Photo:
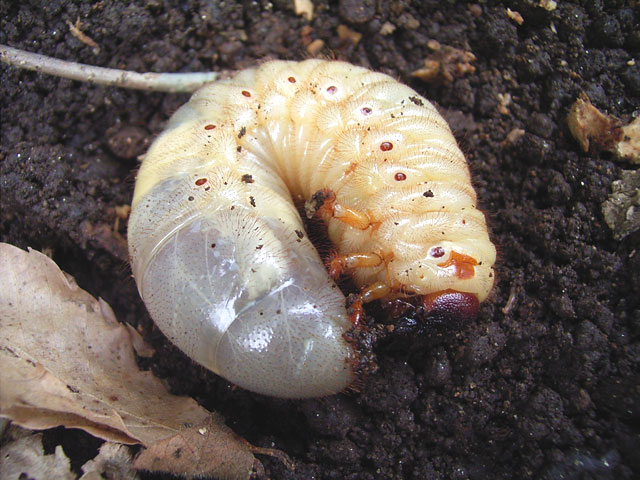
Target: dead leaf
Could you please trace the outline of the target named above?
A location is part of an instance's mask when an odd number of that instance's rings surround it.
[[[132,465],[132,457],[127,446],[115,443],[105,442],[101,447],[97,456],[93,459],[85,463],[82,467],[83,474],[79,480],[135,480],[139,479],[137,474]]]
[[[0,480],[14,480],[18,479],[41,480],[55,479],[64,480],[73,480],[77,477],[70,469],[70,462],[60,445],[56,447],[54,454],[45,456],[42,443],[42,434],[38,433],[35,434],[22,430],[18,438],[5,444],[0,449]]]
[[[134,467],[140,470],[159,471],[183,476],[189,479],[213,476],[222,480],[247,479],[255,468],[260,478],[264,477],[264,471],[261,463],[254,458],[253,454],[267,455],[277,458],[290,470],[294,470],[294,464],[284,452],[274,449],[253,446],[226,426],[221,416],[214,414],[204,422],[184,430],[172,437],[160,441],[143,451],[134,461]]]
[[[186,425],[198,424],[210,415],[191,398],[172,396],[160,381],[149,372],[140,371],[135,361],[129,329],[117,322],[110,307],[103,300],[97,301],[63,274],[51,259],[33,250],[27,252],[7,244],[0,244],[0,276],[3,280],[3,287],[0,291],[0,409],[0,416],[11,418],[17,424],[34,429],[44,429],[62,425],[71,428],[80,428],[103,439],[124,443],[150,445],[161,439],[173,436]]]
[[[0,242],[0,276],[5,282],[0,293],[0,415],[28,428],[41,429],[60,426],[80,428],[98,437],[121,443],[141,443],[148,447],[133,468],[164,471],[189,476],[205,474],[224,479],[248,479],[253,469],[262,470],[262,465],[254,458],[253,453],[276,456],[291,469],[293,464],[283,452],[252,446],[226,426],[222,417],[200,407],[193,399],[171,395],[159,380],[149,372],[140,371],[135,363],[133,343],[139,351],[149,353],[149,349],[135,330],[117,322],[110,307],[103,300],[96,300],[76,285],[73,279],[62,272],[51,259],[34,250],[25,251]],[[108,444],[93,461],[85,464],[83,480],[103,478],[128,478],[128,452]],[[186,464],[176,459],[189,459]]]
[[[160,441],[143,451],[134,461],[134,468],[142,470],[160,471],[184,476],[188,478],[208,476],[224,479],[247,479],[251,475],[255,460],[249,448],[249,444],[225,425],[220,416],[214,414],[203,423],[184,430],[173,436]]]

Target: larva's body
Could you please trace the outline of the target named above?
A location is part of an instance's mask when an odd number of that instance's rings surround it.
[[[317,209],[328,225],[329,238],[358,286],[381,293],[371,298],[420,295],[430,299],[453,290],[483,301],[492,287],[495,249],[489,239],[483,214],[475,208],[476,196],[470,182],[468,167],[445,121],[428,101],[388,76],[340,62],[309,60],[301,63],[274,61],[201,88],[175,115],[147,153],[138,175],[129,226],[129,241],[133,272],[146,305],[161,330],[193,359],[244,388],[273,396],[299,398],[325,395],[340,391],[353,381],[354,351],[342,336],[352,326],[345,310],[345,301],[306,235],[295,204],[327,191],[331,199]]]

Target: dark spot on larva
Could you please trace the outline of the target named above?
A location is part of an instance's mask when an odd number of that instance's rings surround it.
[[[391,142],[385,141],[380,144],[380,150],[383,151],[389,151],[393,149],[393,145]]]
[[[239,139],[243,137],[246,133],[247,130],[245,126],[242,126],[240,130],[238,136]]]
[[[433,247],[430,251],[430,255],[435,258],[439,258],[443,256],[444,256],[445,252],[444,248],[440,246],[435,246],[437,247]]]
[[[193,201],[194,199],[194,197],[193,196],[189,196],[188,199],[188,201]]]
[[[430,190],[428,190],[423,193],[423,196],[427,198],[431,198],[434,197],[434,193]]]
[[[250,203],[252,207],[256,207],[256,205],[255,198],[252,196],[248,197],[250,198]]]
[[[424,106],[424,104],[422,100],[416,96],[412,96],[408,97],[411,102],[418,106]]]
[[[79,391],[79,390],[75,388],[70,385],[66,385],[67,389],[73,393],[78,393]]]
[[[242,150],[242,147],[240,146],[238,146],[237,149],[236,149],[239,154]]]
[[[493,272],[490,272],[488,276],[490,277],[488,278],[493,278]]]
[[[390,117],[393,119],[395,119],[395,115],[392,113],[391,112]]]
[[[405,181],[407,177],[405,173],[401,172],[398,172],[394,175],[394,179],[397,181]]]
[[[216,126],[212,124],[209,124],[205,125],[204,129],[207,130],[211,130],[216,128]]]
[[[276,314],[281,314],[281,312],[282,314],[281,309],[278,309],[276,312]]]
[[[195,181],[195,185],[197,186],[201,186],[205,184],[207,181],[207,179],[205,178],[200,178]]]
[[[327,88],[327,92],[331,95],[334,95],[337,91],[337,87],[332,85]]]
[[[230,209],[230,210],[234,210],[235,208],[235,206],[231,206]]]
[[[296,83],[296,79],[292,76],[290,76],[289,78],[288,76],[288,81],[291,83]]]
[[[295,232],[298,237],[298,238],[302,239],[304,236],[304,232],[303,232],[300,230],[295,230]]]
[[[248,98],[251,97],[251,93],[249,91],[243,90],[242,93],[242,95]]]
[[[242,182],[247,183],[254,183],[254,180],[251,174],[244,174],[241,178]]]
[[[180,458],[181,456],[181,448],[178,448],[174,451],[173,456],[176,458]]]
[[[466,224],[466,220],[464,219],[463,218],[461,222],[463,225]]]
[[[370,115],[372,113],[372,109],[368,107],[362,107],[361,109],[361,113],[364,115]]]
[[[210,186],[207,186],[207,188],[206,186],[204,190],[206,191],[209,191],[211,187]]]
[[[262,244],[260,244],[256,246],[256,250],[260,250],[265,246]]]
[[[253,268],[251,268],[251,272],[254,273],[258,272]]]
[[[398,226],[399,224],[399,222],[394,222],[394,225]]]
[[[213,243],[210,245],[210,249],[211,247],[212,249],[216,247],[216,245],[217,244]]]
[[[264,312],[260,311],[262,312],[259,312],[259,315],[262,315],[260,316],[264,315]]]

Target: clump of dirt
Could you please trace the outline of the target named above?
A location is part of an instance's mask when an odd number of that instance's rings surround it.
[[[223,413],[229,425],[253,444],[283,449],[297,462],[295,472],[268,458],[262,458],[270,478],[367,479],[636,478],[640,472],[640,392],[640,274],[639,231],[617,241],[604,221],[601,208],[623,168],[608,152],[584,153],[568,131],[566,119],[570,106],[583,91],[597,108],[628,123],[640,104],[640,72],[638,65],[640,11],[636,1],[488,2],[422,2],[316,1],[313,21],[294,15],[291,1],[209,2],[191,0],[174,7],[164,2],[38,2],[0,3],[0,43],[72,61],[139,71],[188,71],[241,69],[269,58],[304,59],[313,51],[394,75],[437,104],[449,121],[468,158],[482,209],[486,211],[499,252],[497,285],[474,323],[447,331],[426,329],[419,338],[381,341],[375,351],[379,368],[357,393],[299,402],[270,399],[239,390],[189,361],[153,327],[130,276],[122,244],[127,222],[116,223],[119,206],[130,203],[136,166],[136,147],[119,148],[122,132],[143,143],[160,132],[167,118],[189,97],[92,86],[1,66],[0,240],[22,246],[45,250],[89,292],[110,302],[119,319],[140,327],[158,352],[147,366],[169,383],[174,393],[193,396],[206,407]],[[430,41],[473,53],[475,72],[432,85],[411,76],[431,53]],[[79,447],[87,434],[57,428],[44,436],[49,449],[61,443],[76,467],[95,454]],[[100,52],[71,35],[67,23],[80,17],[82,31],[98,44]],[[363,36],[340,37],[336,31],[341,24]]]

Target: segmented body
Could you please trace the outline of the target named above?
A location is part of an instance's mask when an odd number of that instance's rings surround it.
[[[138,175],[129,226],[129,240],[133,271],[141,294],[155,321],[169,338],[195,360],[244,388],[269,395],[294,398],[318,396],[338,392],[354,380],[351,364],[356,354],[342,336],[350,327],[342,295],[304,231],[295,203],[307,201],[318,192],[331,192],[332,208],[322,210],[330,239],[341,258],[349,259],[354,282],[361,287],[380,286],[384,297],[427,296],[452,291],[469,293],[484,301],[492,287],[495,249],[489,238],[483,214],[475,208],[476,199],[465,160],[446,123],[430,102],[390,77],[341,62],[310,60],[302,62],[273,61],[201,88],[174,116],[146,155]]]

